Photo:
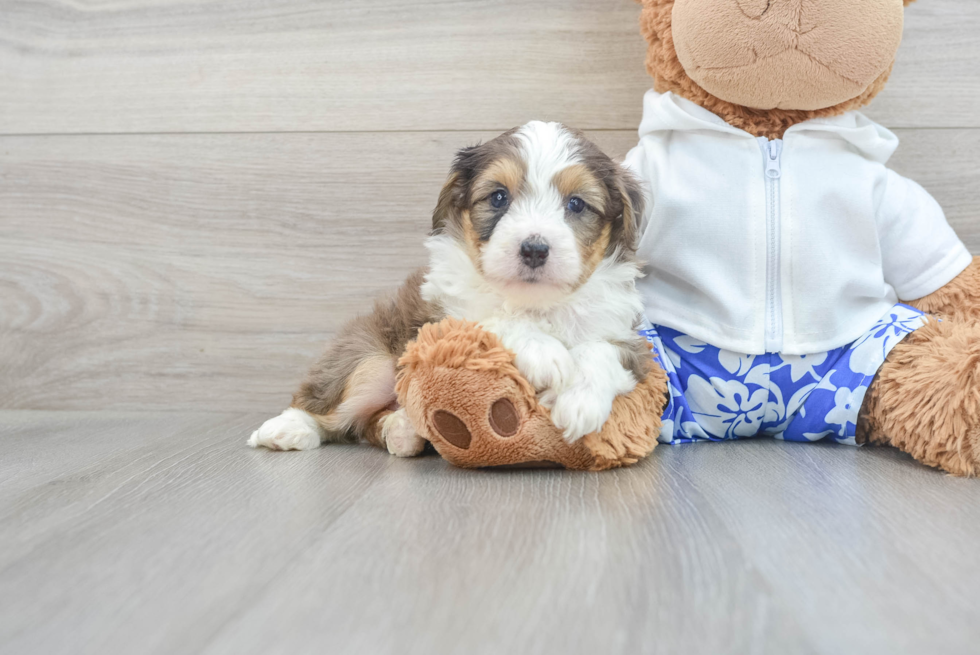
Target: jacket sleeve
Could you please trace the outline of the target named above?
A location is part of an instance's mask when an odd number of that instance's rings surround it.
[[[933,197],[918,184],[887,169],[884,193],[879,204],[877,222],[885,281],[892,286],[901,300],[915,300],[936,291],[959,275],[972,261],[971,254],[949,225],[942,209]]]

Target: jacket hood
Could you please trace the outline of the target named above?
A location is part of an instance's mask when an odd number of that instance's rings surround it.
[[[717,115],[694,103],[669,92],[661,94],[651,90],[645,94],[643,116],[639,130],[639,138],[660,132],[681,131],[703,131],[755,139],[750,133],[730,125]],[[899,140],[893,133],[858,112],[849,112],[836,117],[812,119],[792,126],[787,130],[786,135],[808,132],[820,132],[843,140],[859,151],[868,159],[883,164],[888,161],[898,146]]]

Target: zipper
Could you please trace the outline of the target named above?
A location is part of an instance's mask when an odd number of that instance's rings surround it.
[[[767,242],[765,334],[765,351],[771,353],[780,352],[783,347],[783,334],[781,293],[780,284],[780,230],[781,226],[780,205],[780,180],[782,176],[781,160],[784,141],[777,139],[771,141],[761,136],[758,141],[764,155],[767,217]]]

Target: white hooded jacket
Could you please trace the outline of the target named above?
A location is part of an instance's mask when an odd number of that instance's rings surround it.
[[[973,257],[948,224],[940,206],[922,187],[884,167],[899,143],[895,135],[858,112],[809,121],[789,127],[782,140],[768,141],[731,126],[704,108],[677,96],[647,92],[638,145],[627,155],[626,164],[643,180],[650,194],[642,225],[638,255],[646,264],[646,277],[638,282],[648,319],[724,349],[747,354],[774,352],[795,355],[828,351],[858,339],[900,299],[911,300],[926,296],[952,280],[969,265]]]

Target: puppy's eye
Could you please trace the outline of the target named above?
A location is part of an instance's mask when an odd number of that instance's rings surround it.
[[[567,207],[568,211],[577,214],[581,213],[586,209],[586,204],[581,198],[573,197],[568,200]]]
[[[500,209],[504,207],[508,204],[509,198],[507,192],[503,190],[497,190],[490,194],[489,201],[492,207],[496,209]]]

